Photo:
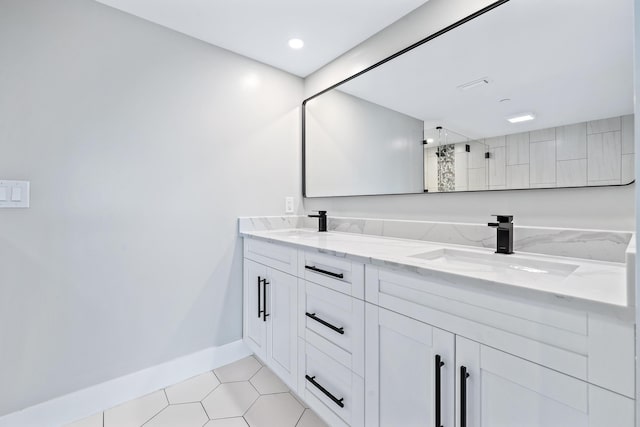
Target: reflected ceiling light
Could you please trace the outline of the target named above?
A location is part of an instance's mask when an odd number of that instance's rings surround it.
[[[255,74],[251,73],[246,75],[242,78],[242,83],[243,87],[247,89],[251,89],[256,87],[258,86],[260,81],[258,76]]]
[[[507,120],[511,123],[518,123],[533,120],[535,119],[535,115],[531,113],[522,113],[514,116],[508,117],[507,116]]]
[[[304,41],[300,39],[296,38],[293,38],[288,41],[288,43],[290,48],[295,49],[301,49],[304,45]]]
[[[490,83],[489,77],[485,77],[483,78],[459,85],[457,88],[461,90],[465,91],[482,86],[484,86]]]
[[[433,143],[434,141],[434,139],[432,138],[427,138],[426,141],[428,143]]]

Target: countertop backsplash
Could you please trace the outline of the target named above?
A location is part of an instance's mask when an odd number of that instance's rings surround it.
[[[635,233],[622,231],[554,228],[520,226],[514,225],[514,251],[623,263],[626,261],[627,250],[635,252],[635,245],[629,245]],[[432,222],[428,221],[339,217],[328,216],[328,230],[331,231],[452,244],[489,248],[496,247],[496,231],[485,224]],[[243,217],[239,219],[239,232],[273,230],[299,228],[317,229],[317,219],[304,216],[267,216],[265,217]]]

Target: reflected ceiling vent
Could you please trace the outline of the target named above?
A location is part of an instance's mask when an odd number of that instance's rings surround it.
[[[459,89],[463,91],[465,91],[487,85],[490,83],[490,79],[487,77],[486,77],[466,83],[465,83],[457,87]]]

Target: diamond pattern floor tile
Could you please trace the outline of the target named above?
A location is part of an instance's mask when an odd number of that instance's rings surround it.
[[[104,427],[139,427],[158,413],[168,405],[167,399],[163,390],[158,391],[142,397],[128,402],[104,412]]]
[[[253,405],[246,414],[245,418],[251,427],[295,427],[297,423],[304,411],[304,409],[292,395],[288,393],[262,395]]]
[[[330,427],[326,423],[319,418],[312,410],[306,409],[304,413],[298,423],[296,427]]]
[[[192,403],[171,405],[166,408],[144,425],[144,427],[202,427],[209,419],[204,410],[200,402]]]
[[[288,387],[267,367],[263,367],[249,380],[260,394],[265,394],[284,393],[289,391]]]
[[[202,401],[209,418],[214,419],[236,417],[243,416],[260,395],[248,381],[243,382],[225,383],[219,386]]]
[[[215,374],[222,383],[242,381],[247,381],[257,373],[262,366],[258,360],[251,356],[214,370]]]
[[[245,420],[241,417],[237,417],[235,418],[230,418],[214,420],[209,421],[204,427],[249,427]]]
[[[242,427],[329,427],[301,401],[289,391],[286,385],[269,369],[265,367],[254,357],[247,357],[236,362],[191,378],[171,386],[70,424],[65,427]]]
[[[220,383],[215,375],[209,371],[172,386],[166,388],[166,393],[170,404],[197,402],[201,401],[205,397],[219,385]]]

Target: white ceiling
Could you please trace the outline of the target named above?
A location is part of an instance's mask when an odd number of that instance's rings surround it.
[[[102,3],[150,21],[303,77],[308,75],[426,2],[427,0],[207,0],[96,0]],[[290,38],[302,38],[305,43],[304,48],[296,51],[287,46]]]
[[[349,82],[338,89],[378,104],[423,120],[427,129],[439,125],[472,138],[496,136],[633,113],[633,0],[513,0],[480,17]],[[506,117],[527,112],[535,113],[536,120],[517,124],[507,122]],[[490,84],[463,91],[457,86],[489,76]],[[507,102],[498,102],[504,98],[512,99]]]

